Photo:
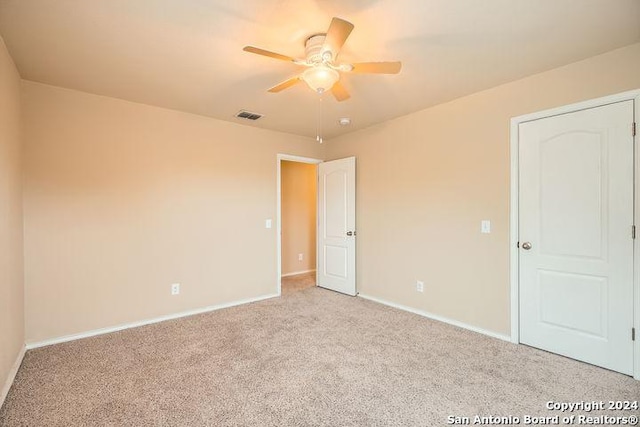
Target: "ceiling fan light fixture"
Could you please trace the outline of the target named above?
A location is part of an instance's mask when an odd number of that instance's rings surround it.
[[[354,27],[352,23],[337,17],[333,17],[326,33],[314,33],[304,41],[305,51],[305,59],[300,59],[252,46],[246,46],[242,49],[247,52],[260,55],[306,67],[307,70],[276,85],[267,91],[271,93],[278,93],[302,81],[306,83],[310,89],[319,94],[330,91],[335,99],[339,102],[349,99],[350,95],[340,81],[341,73],[352,72],[356,74],[396,74],[400,72],[402,64],[398,61],[347,63],[336,62],[342,48]]]
[[[323,64],[319,64],[304,71],[301,76],[302,80],[314,91],[320,93],[330,90],[340,77],[339,72]]]

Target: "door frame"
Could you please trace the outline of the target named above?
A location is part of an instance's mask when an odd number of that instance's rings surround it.
[[[640,127],[640,89],[576,103],[520,116],[511,119],[510,132],[510,246],[511,342],[516,344],[520,343],[519,329],[519,251],[517,247],[519,223],[519,127],[521,123],[597,107],[624,101],[634,100],[634,122]],[[634,354],[633,378],[640,381],[640,238],[636,238],[634,242],[633,290],[634,294],[633,313],[633,326],[636,332],[636,337],[633,348]],[[640,226],[640,156],[636,148],[634,162],[634,223]],[[640,129],[634,138],[634,144],[638,143]]]
[[[277,295],[281,297],[282,259],[282,234],[282,219],[281,204],[282,200],[281,187],[281,161],[291,161],[300,163],[313,164],[317,165],[323,162],[323,160],[286,154],[277,154],[277,201],[276,222],[277,244]],[[316,245],[317,243],[317,219],[316,221]],[[318,171],[316,167],[316,180]],[[316,200],[317,198],[317,191],[316,193]]]

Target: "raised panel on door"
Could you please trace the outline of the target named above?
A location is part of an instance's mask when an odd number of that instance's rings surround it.
[[[523,343],[628,374],[633,371],[633,343],[631,339],[633,320],[633,243],[631,232],[633,221],[633,139],[630,131],[633,120],[633,101],[627,101],[524,123],[519,126],[519,164],[520,314],[520,339]]]
[[[575,257],[602,258],[606,249],[608,190],[606,185],[608,165],[606,160],[607,146],[607,136],[604,130],[597,132],[571,131],[540,141],[540,229],[540,253],[546,255]]]

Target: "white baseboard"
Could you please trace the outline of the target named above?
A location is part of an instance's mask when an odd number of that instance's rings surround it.
[[[17,356],[15,361],[1,390],[0,391],[0,406],[1,408],[5,400],[14,381],[16,375],[20,367],[26,351],[26,346],[23,345]]]
[[[449,324],[458,327],[482,334],[502,340],[511,342],[511,338],[510,336],[490,331],[455,320],[410,307],[388,301],[375,297],[360,293],[358,296],[363,298],[369,300],[385,305],[415,314],[434,320]]]
[[[294,272],[284,274],[283,273],[281,277],[286,277],[291,276],[308,273],[309,273],[317,271],[314,269],[310,269],[312,270],[306,270]]]
[[[280,296],[276,294],[270,294],[263,296],[214,305],[172,314],[157,317],[140,321],[133,322],[105,328],[97,329],[75,334],[63,336],[45,340],[26,343],[26,349],[32,349],[95,336],[151,324],[218,310],[235,306],[261,301]]]

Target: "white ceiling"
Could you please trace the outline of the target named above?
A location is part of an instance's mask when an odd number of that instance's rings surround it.
[[[277,95],[265,92],[269,87],[300,72],[299,66],[241,51],[244,45],[253,45],[296,57],[303,57],[305,39],[312,34],[326,31],[332,16],[338,16],[356,25],[340,55],[340,60],[351,62],[402,60],[403,68],[399,75],[344,75],[342,81],[353,97],[341,104],[328,95],[322,102],[323,133],[326,139],[478,91],[640,41],[640,0],[240,0],[0,0],[0,31],[24,79],[80,90],[315,138],[318,113],[318,96],[301,83]],[[266,116],[253,124],[233,117],[240,108],[262,113]],[[340,117],[351,117],[351,127],[340,127],[337,122]]]

